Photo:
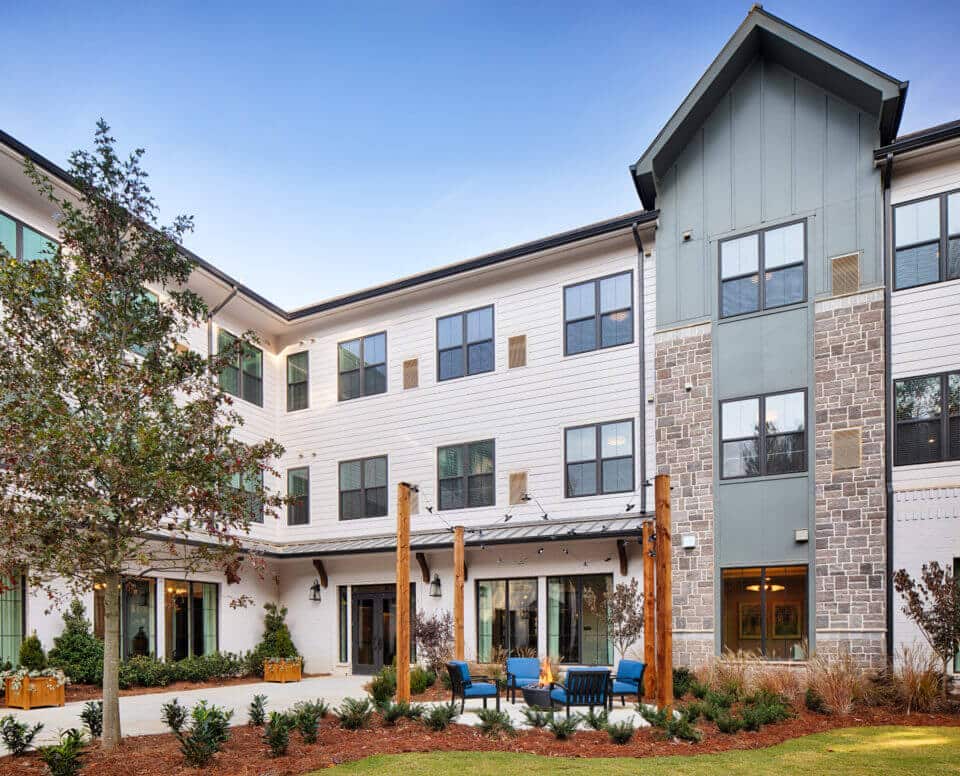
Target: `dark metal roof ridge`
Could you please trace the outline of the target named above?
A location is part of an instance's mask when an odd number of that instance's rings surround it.
[[[960,119],[943,123],[902,135],[891,143],[876,149],[874,153],[874,160],[883,160],[889,154],[897,154],[924,148],[946,141],[960,138]]]
[[[288,311],[262,296],[184,246],[180,249],[202,269],[287,322],[294,321],[318,313],[374,298],[543,251],[632,227],[636,223],[647,223],[657,219],[658,210],[632,212],[576,228],[434,269]],[[67,171],[7,133],[0,129],[0,142],[26,158],[67,185],[76,188],[76,182]]]

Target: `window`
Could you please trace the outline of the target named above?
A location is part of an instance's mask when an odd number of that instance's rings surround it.
[[[223,391],[262,407],[263,403],[263,388],[262,384],[263,368],[263,351],[245,341],[237,351],[238,338],[221,328],[218,333],[218,353],[223,354],[235,350],[237,355],[224,365],[219,377],[220,386]]]
[[[538,629],[538,598],[536,578],[481,580],[477,582],[477,618],[478,660],[483,663],[496,662],[494,655],[502,650],[509,656],[525,656],[537,653]]]
[[[22,261],[32,261],[49,257],[58,249],[58,243],[17,220],[0,212],[0,246],[12,257]]]
[[[124,577],[120,587],[120,654],[122,659],[128,659],[134,656],[156,655],[156,580],[131,578]],[[105,583],[96,583],[94,587],[94,612],[93,625],[94,635],[101,639],[104,638]]]
[[[894,207],[895,275],[895,289],[899,290],[945,280],[960,278],[960,192],[953,192]]]
[[[613,493],[632,492],[634,488],[634,468],[633,449],[634,441],[633,420],[627,420],[565,429],[565,440],[566,497],[574,497]]]
[[[380,333],[340,343],[338,347],[339,377],[339,400],[343,401],[365,396],[385,393],[387,388],[386,357],[386,333]]]
[[[218,650],[218,622],[219,586],[215,583],[194,582],[166,579],[165,584],[165,634],[166,654],[167,660],[180,660],[188,657],[212,654]]]
[[[338,593],[338,616],[339,638],[339,663],[347,663],[349,660],[348,644],[349,622],[348,597],[348,587],[342,585],[337,587]]]
[[[606,621],[602,613],[604,595],[613,593],[613,575],[585,575],[575,576],[549,577],[547,583],[548,656],[567,664],[600,665],[613,665],[613,645],[607,634]]]
[[[246,495],[247,507],[247,518],[249,522],[258,523],[264,523],[264,509],[260,495],[263,489],[263,471],[258,471],[242,477],[239,473],[232,474],[230,482],[230,487],[234,493],[242,493]]]
[[[157,295],[151,291],[144,289],[135,302],[141,313],[138,319],[142,321],[155,315],[159,301]],[[129,350],[142,357],[146,357],[148,350],[144,344],[135,344],[130,346]]]
[[[438,380],[442,381],[494,370],[494,337],[493,306],[482,308],[437,319],[437,346]]]
[[[807,566],[782,566],[722,569],[722,596],[721,607],[723,651],[755,653],[768,658],[783,660],[806,660],[805,645],[808,639]]]
[[[805,223],[799,222],[722,241],[720,245],[720,317],[728,317],[801,302],[805,299]]]
[[[894,391],[896,427],[895,440],[895,465],[921,464],[939,461],[960,459],[960,372],[908,378],[895,381]],[[945,413],[943,396],[947,397]]]
[[[309,524],[310,520],[309,501],[309,467],[304,467],[287,470],[287,495],[293,499],[287,506],[287,512],[288,526]]]
[[[388,514],[387,499],[387,456],[380,456],[370,458],[341,462],[339,466],[340,520],[376,517],[383,517]]]
[[[489,506],[495,504],[495,444],[492,439],[478,442],[438,448],[439,500],[439,510],[445,510]]]
[[[806,391],[795,391],[721,402],[720,406],[722,470],[722,478],[738,478],[802,472],[806,470],[806,439],[805,435]],[[761,427],[760,417],[765,420]]]
[[[308,408],[309,362],[309,355],[307,351],[287,355],[287,412]]]
[[[2,592],[0,592],[0,664],[8,662],[14,665],[18,664],[20,647],[24,637],[25,605],[25,578],[20,576],[2,580]]]
[[[566,287],[564,293],[565,355],[569,355],[631,343],[633,339],[633,272],[625,272],[620,274]]]

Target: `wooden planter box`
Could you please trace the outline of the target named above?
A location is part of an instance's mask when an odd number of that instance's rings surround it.
[[[264,680],[270,682],[279,682],[284,683],[292,681],[295,682],[300,681],[302,677],[302,664],[299,660],[289,662],[264,662]]]
[[[35,707],[52,706],[65,706],[65,685],[59,683],[55,677],[24,677],[19,691],[13,689],[13,679],[8,677],[5,682],[6,706],[11,707],[16,707],[28,710]]]

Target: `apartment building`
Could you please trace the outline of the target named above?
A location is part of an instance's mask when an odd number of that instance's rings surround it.
[[[255,525],[248,544],[267,559],[266,574],[229,587],[213,573],[183,579],[144,577],[122,594],[124,654],[150,653],[174,659],[215,650],[248,650],[260,637],[261,610],[229,607],[236,595],[283,602],[309,670],[372,673],[395,657],[395,485],[414,483],[411,596],[416,610],[453,609],[452,525],[466,527],[466,651],[483,661],[501,650],[547,653],[568,664],[611,664],[616,656],[592,604],[617,582],[639,575],[639,525],[651,498],[645,483],[658,471],[673,476],[675,662],[694,664],[730,648],[793,662],[848,647],[866,664],[881,664],[894,644],[916,636],[899,618],[888,582],[892,568],[960,557],[957,407],[942,400],[960,388],[956,254],[960,247],[960,132],[957,124],[898,139],[906,84],[755,7],[631,170],[642,210],[288,312],[199,258],[191,284],[214,311],[209,325],[191,333],[189,347],[208,354],[251,328],[262,340],[220,378],[246,419],[247,438],[276,437],[286,448],[280,480],[266,485],[298,498],[279,519]],[[69,189],[67,173],[13,138],[0,134],[0,243],[17,258],[30,260],[43,240],[56,239],[55,213],[32,190],[20,167],[28,156]],[[0,596],[0,652],[6,660],[32,629],[48,647],[62,625],[37,594],[21,585]],[[86,604],[97,622],[103,593],[91,590]]]

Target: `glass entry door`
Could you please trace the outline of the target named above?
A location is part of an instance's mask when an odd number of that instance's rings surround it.
[[[396,656],[396,594],[394,585],[360,586],[352,588],[352,632],[353,642],[352,671],[357,674],[373,674],[394,663]],[[415,587],[411,584],[411,620],[415,605]],[[413,655],[413,641],[411,628],[411,658]]]

